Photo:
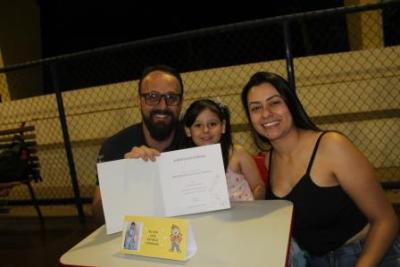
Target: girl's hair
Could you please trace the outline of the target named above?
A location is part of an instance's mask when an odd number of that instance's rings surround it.
[[[251,77],[244,87],[241,94],[241,98],[244,109],[251,126],[251,132],[256,144],[260,149],[265,151],[269,147],[270,143],[268,139],[256,132],[250,120],[250,116],[248,102],[248,97],[249,91],[254,87],[266,83],[270,84],[277,90],[279,94],[283,99],[287,106],[290,112],[293,119],[294,124],[297,128],[304,129],[314,130],[319,131],[320,129],[313,123],[311,119],[307,114],[298,97],[294,89],[291,88],[286,80],[282,77],[276,74],[268,72],[258,72],[251,76]]]
[[[209,99],[202,99],[192,102],[186,111],[183,117],[183,123],[185,127],[190,128],[193,124],[201,112],[207,109],[216,114],[219,118],[221,122],[225,121],[225,133],[222,134],[220,141],[225,170],[226,170],[229,162],[229,150],[233,146],[231,133],[230,116],[229,108],[221,103],[218,103]],[[185,142],[186,147],[191,147],[196,146],[193,141],[192,138],[186,137]]]

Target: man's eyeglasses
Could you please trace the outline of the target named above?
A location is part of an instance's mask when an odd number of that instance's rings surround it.
[[[158,105],[163,96],[165,101],[168,106],[175,106],[179,104],[181,100],[181,94],[173,93],[167,93],[163,94],[156,92],[150,92],[148,93],[140,93],[140,96],[144,98],[146,104],[152,106]]]

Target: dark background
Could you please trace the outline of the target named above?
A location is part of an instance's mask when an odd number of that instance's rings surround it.
[[[282,21],[259,26],[255,25],[241,29],[219,30],[215,32],[201,32],[180,38],[130,45],[136,41],[215,26],[317,10],[340,7],[344,7],[344,1],[325,0],[319,1],[286,0],[274,1],[228,1],[209,0],[199,1],[115,1],[38,0],[41,17],[42,54],[44,58],[84,51],[89,52],[79,56],[68,56],[54,63],[56,71],[51,72],[46,65],[43,72],[44,82],[44,93],[53,93],[54,76],[60,90],[65,91],[99,85],[138,79],[145,67],[157,64],[166,64],[177,68],[180,72],[184,72],[259,62],[271,61],[285,58],[285,50]],[[293,57],[299,57],[351,51],[348,38],[346,16],[340,14],[333,16],[323,16],[295,20],[290,22],[291,47]],[[400,37],[399,30],[392,27],[399,18],[398,11],[383,12],[385,46],[397,44]],[[109,47],[100,51],[89,51],[100,47]],[[109,45],[125,44],[110,49]]]
[[[190,30],[231,23],[295,13],[343,6],[343,1],[326,0],[320,1],[285,0],[273,1],[257,1],[251,2],[239,0],[235,1],[147,1],[100,1],[70,0],[39,0],[41,16],[42,46],[43,57],[47,57],[136,40]]]

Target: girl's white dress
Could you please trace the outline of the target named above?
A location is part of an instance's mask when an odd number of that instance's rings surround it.
[[[244,175],[236,173],[228,169],[226,173],[227,184],[228,186],[229,196],[231,201],[250,201],[254,200],[254,196],[253,195],[250,187],[247,181],[244,176]]]

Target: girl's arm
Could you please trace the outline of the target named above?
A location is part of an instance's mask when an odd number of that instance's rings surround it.
[[[238,162],[239,168],[238,172],[242,173],[249,184],[255,199],[265,199],[265,186],[262,180],[257,166],[253,158],[243,147],[238,145],[234,145],[232,159]]]
[[[375,178],[373,168],[364,155],[345,137],[337,133],[332,132],[327,134],[321,141],[322,150],[322,154],[328,161],[332,169],[332,173],[344,190],[352,199],[369,220],[370,227],[364,248],[359,258],[356,266],[377,266],[382,259],[392,243],[398,232],[398,220],[393,208],[387,199],[383,190]]]

